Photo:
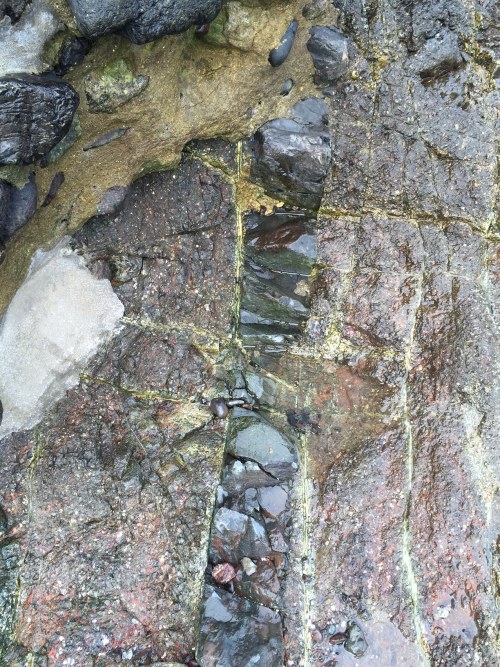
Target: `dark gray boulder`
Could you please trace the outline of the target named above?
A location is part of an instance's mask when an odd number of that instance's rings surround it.
[[[140,4],[138,0],[67,0],[72,11],[79,29],[84,36],[90,38],[96,38],[102,35],[118,31],[124,27],[126,23],[132,21],[138,16]]]
[[[120,32],[133,42],[139,44],[148,42],[167,34],[175,34],[183,32],[191,26],[208,23],[216,17],[221,8],[222,0],[144,0],[68,0],[80,30],[86,37],[93,38],[113,32]]]
[[[35,75],[20,74],[15,76],[0,79],[0,165],[15,164],[30,164],[50,151],[67,133],[79,102],[79,96],[69,84],[55,77],[43,77]]]
[[[252,165],[252,177],[263,185],[267,193],[289,203],[309,209],[316,209],[320,206],[324,183],[331,160],[331,147],[330,138],[326,126],[326,114],[310,113],[306,119],[302,113],[306,107],[302,102],[303,109],[297,115],[292,108],[291,114],[296,120],[282,118],[273,120],[263,125],[255,134],[254,149],[254,159]],[[310,116],[314,117],[313,125]]]
[[[333,83],[339,79],[347,70],[349,65],[348,38],[339,30],[333,26],[316,26],[310,29],[310,38],[307,44],[307,47],[312,57],[315,69],[315,80],[319,83]]]

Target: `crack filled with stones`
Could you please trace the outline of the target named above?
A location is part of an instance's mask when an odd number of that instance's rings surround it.
[[[203,667],[256,664],[277,665],[295,661],[308,652],[307,629],[303,637],[288,636],[287,614],[293,607],[301,617],[296,626],[307,628],[302,590],[308,550],[304,540],[305,499],[299,460],[306,460],[300,452],[300,436],[293,442],[261,414],[256,396],[250,392],[244,374],[240,373],[235,395],[246,402],[247,409],[236,407],[230,411],[224,465],[212,524],[203,605],[201,614],[198,658]],[[285,200],[285,205],[248,213],[243,220],[243,250],[239,302],[239,337],[248,354],[263,353],[278,358],[291,345],[299,341],[308,318],[311,282],[317,254],[315,225],[326,173],[331,157],[330,143],[326,128],[327,105],[316,97],[299,101],[291,111],[291,119],[276,119],[260,128],[249,147],[252,179],[264,186],[270,195]],[[252,372],[252,386],[256,392],[263,388],[265,377]],[[303,422],[289,413],[287,422],[299,431]],[[298,147],[294,161],[289,161],[294,146]],[[309,422],[308,413],[303,412],[303,421]],[[260,394],[265,409],[265,397]]]
[[[295,658],[297,639],[287,637],[287,611],[292,587],[297,600],[301,598],[298,571],[304,568],[291,567],[300,549],[296,543],[303,522],[301,496],[300,437],[293,442],[263,416],[265,404],[260,407],[243,373],[239,373],[233,395],[245,403],[247,410],[237,406],[230,410],[224,464],[213,517],[200,630],[199,659],[202,665],[282,664],[288,660],[290,649]],[[251,213],[245,217],[245,236],[240,319],[240,334],[243,346],[250,351],[259,350],[279,357],[285,345],[297,340],[307,319],[309,284],[316,256],[316,246],[312,214],[303,210],[282,208],[269,213]],[[264,378],[252,373],[251,384],[255,392]]]

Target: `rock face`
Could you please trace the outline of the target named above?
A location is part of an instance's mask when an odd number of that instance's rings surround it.
[[[228,3],[210,28],[138,49],[111,36],[93,43],[91,58],[106,44],[126,51],[134,70],[151,77],[143,98],[129,100],[110,115],[82,113],[84,139],[54,166],[40,191],[43,198],[55,173],[65,171],[66,180],[47,210],[65,225],[69,198],[73,209],[99,203],[98,211],[72,239],[72,247],[98,281],[106,278],[125,309],[121,328],[86,362],[78,383],[42,414],[37,426],[2,437],[0,446],[0,663],[15,667],[99,667],[180,664],[226,667],[254,664],[317,667],[487,667],[498,664],[495,557],[498,532],[498,447],[499,420],[497,163],[498,109],[498,14],[495,2],[394,1],[285,3],[249,0]],[[176,116],[217,102],[222,110],[231,86],[240,91],[236,69],[230,77],[210,45],[216,43],[228,62],[254,63],[256,81],[275,97],[269,114],[256,87],[221,130],[214,114],[194,135],[232,133],[244,113],[250,128],[236,146],[221,139],[190,141],[176,167],[127,181],[119,161],[152,151],[158,138],[138,133],[142,107],[155,110],[147,118],[164,148],[177,130]],[[168,119],[146,101],[158,91],[155,66],[167,78],[166,44],[183,57],[179,81],[160,101],[176,100]],[[267,58],[293,19],[298,25],[293,47],[283,64],[273,69]],[[96,192],[71,187],[71,161],[83,168]],[[281,22],[273,37],[260,43],[254,27],[279,14]],[[308,77],[295,81],[287,97],[279,94],[302,60],[310,65]],[[93,66],[90,59],[70,74],[82,86]],[[198,93],[196,67],[212,84],[206,96]],[[32,221],[6,247],[25,237],[30,244],[37,228]],[[0,391],[4,427],[13,413]],[[110,147],[116,159],[97,159]],[[99,129],[88,137],[89,117]],[[250,15],[260,18],[250,29],[245,23]],[[141,173],[162,166],[150,160]]]
[[[29,164],[50,151],[67,133],[79,102],[79,97],[70,85],[60,79],[30,75],[19,76],[0,79],[0,165],[19,164]]]
[[[167,34],[174,34],[183,32],[193,25],[200,25],[212,21],[221,9],[222,0],[163,0],[159,2],[153,2],[149,0],[134,0],[130,2],[119,0],[106,0],[102,2],[96,2],[92,0],[68,0],[79,28],[86,37],[95,38],[108,33],[120,31],[133,42],[139,44],[151,41]]]

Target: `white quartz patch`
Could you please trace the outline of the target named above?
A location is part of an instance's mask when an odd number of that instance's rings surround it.
[[[21,72],[34,73],[40,73],[42,66],[41,58],[44,45],[60,28],[61,24],[49,8],[45,0],[35,0],[25,11],[16,24],[12,25],[10,19],[7,15],[0,22],[0,77]]]
[[[46,409],[63,396],[66,390],[78,383],[80,370],[115,328],[124,311],[123,305],[113,291],[109,281],[96,279],[86,267],[81,257],[68,248],[66,239],[50,252],[38,252],[35,257],[29,275],[16,294],[0,324],[0,396],[3,406],[3,421],[0,427],[0,437],[12,432],[32,427],[41,419]]]

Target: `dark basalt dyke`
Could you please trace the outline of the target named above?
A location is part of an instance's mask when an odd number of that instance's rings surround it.
[[[280,432],[254,412],[235,408],[232,412],[226,451],[226,462],[218,492],[217,506],[212,526],[198,653],[202,667],[227,667],[250,664],[282,665],[284,653],[282,629],[282,587],[288,564],[290,508],[289,495],[298,466],[295,448]],[[226,570],[231,574],[224,580],[220,574]]]
[[[79,102],[78,94],[69,84],[55,77],[46,77],[24,74],[0,79],[0,165],[19,164],[30,164],[50,151],[64,136],[68,131]]]
[[[289,209],[279,209],[269,215],[250,214],[246,220],[245,262],[243,275],[240,320],[240,332],[245,345],[251,347],[257,344],[282,345],[299,337],[309,312],[309,281],[316,257],[315,220],[305,211]]]

